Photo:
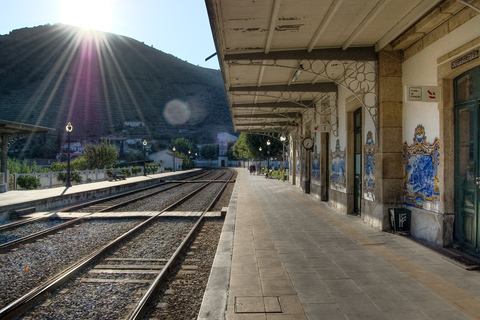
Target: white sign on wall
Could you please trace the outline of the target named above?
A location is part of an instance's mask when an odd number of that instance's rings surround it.
[[[329,127],[327,123],[314,123],[313,126],[313,131],[316,132],[330,132]]]
[[[441,86],[411,86],[406,86],[405,94],[406,96],[406,101],[432,102],[441,102]]]

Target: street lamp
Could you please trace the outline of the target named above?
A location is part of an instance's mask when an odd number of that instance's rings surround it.
[[[147,175],[146,170],[146,151],[147,141],[145,140],[143,141],[143,145],[144,161],[144,176],[146,176]]]
[[[270,166],[269,167],[270,155],[270,144],[271,144],[270,140],[267,140],[267,148],[268,146],[267,155],[267,170],[269,170]]]
[[[174,173],[176,171],[175,166],[176,159],[175,158],[175,152],[176,150],[175,145],[172,150],[173,150],[173,169]]]
[[[66,129],[68,138],[68,142],[67,161],[67,178],[66,187],[68,188],[72,186],[71,182],[70,171],[70,135],[73,129],[71,122],[68,122]]]
[[[283,152],[282,153],[283,169],[283,181],[285,181],[285,147],[286,135],[283,133],[280,137],[280,139],[282,143]]]
[[[261,164],[262,160],[262,156],[261,151],[262,153],[262,147],[259,147],[260,155],[260,170],[262,168]]]

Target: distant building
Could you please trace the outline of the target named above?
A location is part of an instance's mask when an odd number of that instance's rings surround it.
[[[235,136],[225,132],[222,132],[217,134],[217,136],[216,140],[219,147],[218,166],[223,167],[225,167],[228,162],[228,146],[230,142],[236,142],[239,138]]]
[[[124,122],[124,125],[130,127],[137,127],[144,126],[144,123],[139,121],[128,121]]]
[[[173,152],[172,151],[168,149],[163,149],[165,150],[159,151],[148,156],[149,159],[154,161],[156,163],[161,163],[164,168],[168,167],[173,168],[174,166],[174,162],[175,160],[175,171],[182,171],[183,159],[176,157],[174,161]]]

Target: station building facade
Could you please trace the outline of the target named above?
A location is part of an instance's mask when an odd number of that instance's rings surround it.
[[[292,1],[278,0],[247,2],[228,0],[205,0],[235,131],[269,134],[273,137],[289,136],[289,181],[311,196],[346,214],[354,214],[371,226],[383,230],[390,229],[389,208],[405,208],[411,211],[411,235],[439,246],[457,246],[474,254],[479,254],[480,226],[479,212],[480,148],[479,112],[480,86],[480,0],[412,0],[404,1],[350,0]]]
[[[337,79],[338,92],[322,103],[317,103],[314,110],[303,113],[303,124],[290,132],[290,180],[312,196],[344,213],[358,215],[366,223],[378,229],[390,229],[389,208],[407,208],[411,210],[411,235],[439,246],[457,245],[472,253],[478,253],[480,236],[478,182],[480,175],[479,154],[480,131],[479,126],[480,73],[480,16],[478,11],[468,7],[458,11],[458,2],[450,2],[449,6],[438,7],[410,28],[378,53],[378,61],[361,65],[355,64],[356,71],[349,80],[348,69],[343,78]],[[314,147],[309,150],[303,144],[306,136],[314,139]]]

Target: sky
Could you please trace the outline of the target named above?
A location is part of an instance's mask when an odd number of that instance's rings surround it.
[[[0,35],[8,34],[11,30],[48,24],[63,23],[91,29],[109,32],[133,38],[155,48],[192,64],[212,69],[219,69],[218,58],[214,57],[205,63],[205,59],[215,52],[215,48],[204,0],[199,0],[0,0]]]

